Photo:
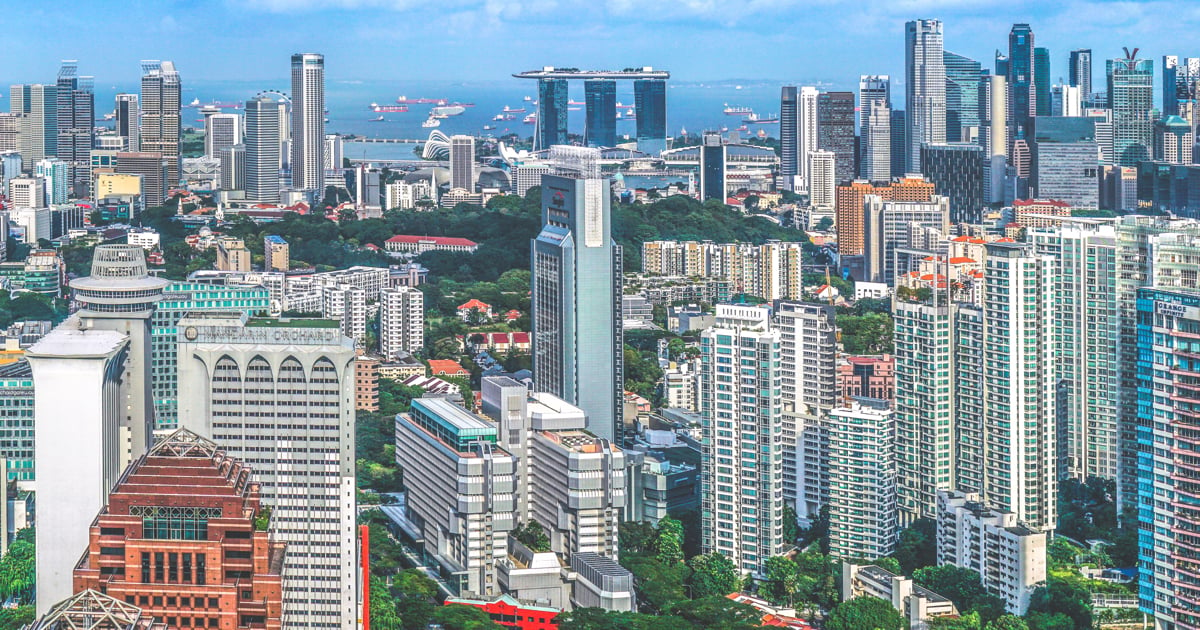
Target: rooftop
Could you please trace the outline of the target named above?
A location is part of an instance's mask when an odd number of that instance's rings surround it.
[[[495,430],[495,425],[481,418],[444,398],[417,398],[412,401],[412,405],[421,407],[428,413],[451,425],[460,431],[473,430]]]
[[[340,323],[336,320],[316,318],[251,318],[246,323],[247,327],[295,328],[312,328],[327,329],[340,328]]]
[[[398,235],[388,238],[386,243],[405,243],[409,244],[430,243],[434,245],[476,247],[477,243],[466,238],[454,237],[428,236],[410,235]]]
[[[286,245],[287,241],[280,236],[276,235],[267,235],[264,240],[269,243],[279,245]]]
[[[115,331],[88,329],[80,328],[81,323],[77,315],[69,318],[27,350],[27,355],[31,357],[102,357],[118,351],[127,341],[127,335]]]

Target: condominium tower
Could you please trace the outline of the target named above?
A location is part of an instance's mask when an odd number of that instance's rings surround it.
[[[315,194],[319,198],[324,194],[325,104],[325,76],[323,55],[311,53],[293,54],[291,60],[292,110],[291,133],[291,164],[293,188]]]

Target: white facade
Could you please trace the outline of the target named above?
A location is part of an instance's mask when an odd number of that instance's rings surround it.
[[[24,229],[24,242],[30,244],[37,244],[40,239],[48,239],[52,237],[51,231],[52,223],[52,210],[43,206],[40,208],[18,208],[9,212],[10,222]]]
[[[34,173],[37,178],[41,178],[44,182],[44,201],[47,205],[67,203],[70,188],[69,173],[69,165],[65,161],[54,158],[46,158],[36,163]]]
[[[46,185],[43,177],[17,177],[8,181],[8,193],[9,206],[13,208],[43,208],[47,206],[45,191]]]
[[[830,151],[820,150],[810,153],[809,184],[809,195],[810,206],[815,209],[821,209],[832,214],[835,202],[836,181],[835,164],[835,154]]]
[[[899,533],[896,498],[895,419],[886,402],[862,399],[830,411],[828,424],[829,442],[829,547],[831,556],[843,558],[861,557],[871,559],[890,555],[895,549]]]
[[[417,208],[417,202],[423,199],[428,199],[436,203],[436,193],[428,181],[421,181],[409,183],[401,181],[386,184],[384,190],[384,210],[392,210],[396,209],[409,210]]]
[[[1004,600],[1007,612],[1017,615],[1026,614],[1034,589],[1045,583],[1047,576],[1047,533],[1034,531],[1019,523],[1015,514],[990,508],[981,503],[978,495],[941,491],[937,499],[937,562],[974,570],[980,574],[983,588]]]
[[[366,331],[366,325],[368,317],[367,296],[365,291],[361,288],[348,285],[322,286],[322,292],[323,316],[340,322],[343,333],[361,345],[365,343]]]
[[[716,551],[728,556],[743,573],[761,574],[767,559],[779,553],[784,543],[782,533],[784,453],[781,420],[782,410],[780,333],[770,328],[770,309],[764,306],[716,305],[716,324],[702,333],[702,366],[700,374],[700,406],[702,417],[702,547],[706,553]],[[752,494],[741,491],[745,487],[754,487]]]
[[[127,244],[137,246],[147,251],[151,251],[159,247],[160,241],[160,237],[159,233],[151,228],[131,228],[127,233]]]
[[[73,594],[73,570],[88,543],[89,528],[131,456],[128,427],[123,426],[123,417],[130,391],[122,386],[129,346],[128,336],[114,331],[81,329],[79,320],[73,316],[47,335],[26,352],[35,382],[34,405],[35,467],[37,482],[37,571],[37,613],[44,614],[55,604]]]
[[[543,163],[530,162],[528,163],[520,163],[513,167],[514,178],[514,190],[517,195],[524,197],[530,188],[541,185],[541,179],[543,175],[554,173],[551,165]]]
[[[205,156],[212,159],[219,159],[221,151],[242,143],[242,115],[233,113],[205,113],[205,135],[204,140]]]
[[[946,140],[946,97],[945,88],[946,78],[943,47],[943,30],[941,20],[922,19],[907,22],[905,47],[906,57],[906,113],[905,118],[906,132],[905,149],[907,172],[914,173],[922,172],[921,149],[922,144],[944,144]]]
[[[423,292],[410,286],[382,289],[379,299],[379,334],[380,353],[386,361],[406,353],[411,354],[424,347],[424,305]]]
[[[292,188],[315,193],[318,197],[324,195],[325,139],[324,57],[318,53],[293,54],[291,61],[292,108],[291,131],[291,158]]]
[[[948,233],[950,225],[949,198],[933,194],[928,202],[888,201],[877,195],[864,195],[864,248],[866,274],[868,281],[885,283],[894,287],[899,270],[896,255],[898,249],[913,247],[924,250],[923,243],[912,243],[913,227],[926,228],[937,231],[931,240],[939,241]]]
[[[861,75],[859,83],[860,170],[862,178],[874,182],[886,182],[891,180],[891,142],[903,142],[903,138],[897,139],[891,138],[891,118],[890,77],[886,75]]]
[[[818,150],[818,103],[819,91],[816,87],[804,86],[799,89],[797,108],[797,162],[799,169],[798,176],[803,184],[803,188],[807,189],[810,183],[811,155]]]
[[[358,580],[355,537],[355,437],[354,348],[335,322],[306,321],[306,325],[288,325],[286,320],[252,320],[243,315],[204,313],[179,321],[179,426],[216,441],[232,456],[253,467],[265,502],[274,506],[270,524],[278,540],[289,545],[283,568],[283,626],[353,630],[357,622]]]

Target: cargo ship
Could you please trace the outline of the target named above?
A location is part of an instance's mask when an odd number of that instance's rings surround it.
[[[370,104],[370,108],[373,112],[380,113],[404,113],[408,111],[408,107],[403,105],[380,105],[374,102]]]
[[[430,116],[437,118],[443,118],[460,115],[465,112],[464,106],[452,105],[450,106],[439,106],[431,109]]]
[[[778,115],[772,114],[765,115],[761,117],[756,114],[752,113],[742,120],[744,123],[753,124],[757,124],[778,123],[780,120]]]
[[[531,113],[524,117],[523,122],[526,124],[536,124],[537,120],[537,116],[536,113]]]
[[[751,107],[737,107],[726,105],[723,111],[725,115],[732,115],[745,116],[754,113]]]
[[[396,103],[402,105],[425,104],[443,105],[447,103],[445,99],[419,98],[411,99],[402,95],[396,99]]]
[[[516,119],[516,114],[498,114],[492,118],[495,121],[510,121]]]
[[[524,113],[527,111],[524,107],[520,108],[513,108],[506,105],[502,111],[507,114],[509,113],[513,114]]]
[[[215,101],[207,104],[202,104],[197,98],[183,107],[196,108],[225,108],[240,109],[243,105],[240,103],[228,103]]]

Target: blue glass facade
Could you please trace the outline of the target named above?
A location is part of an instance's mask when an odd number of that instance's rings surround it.
[[[538,105],[537,130],[535,136],[535,149],[546,149],[555,145],[568,144],[568,82],[564,79],[540,79],[538,85],[539,100]]]
[[[585,142],[588,147],[613,147],[616,143],[616,81],[605,79],[589,79],[584,82],[586,110]]]
[[[639,151],[655,155],[666,149],[667,128],[666,113],[666,81],[659,79],[640,79],[634,81],[637,144]]]
[[[943,55],[946,72],[946,142],[960,142],[964,140],[962,127],[979,127],[981,123],[981,105],[983,101],[982,66],[980,62],[945,50]]]
[[[1019,130],[1028,133],[1031,129],[1030,119],[1036,112],[1036,93],[1034,89],[1035,72],[1034,61],[1034,34],[1029,24],[1014,24],[1009,37],[1008,81],[1009,93],[1009,119],[1010,141]]]

